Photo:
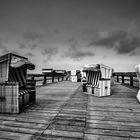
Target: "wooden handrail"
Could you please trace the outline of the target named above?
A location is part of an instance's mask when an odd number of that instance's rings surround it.
[[[36,82],[42,81],[42,84],[46,84],[47,83],[47,80],[51,80],[53,84],[55,79],[57,79],[57,81],[59,82],[59,81],[63,81],[65,76],[66,77],[66,75],[58,74],[57,75],[46,75],[46,74],[28,74],[28,78],[30,78],[36,81]],[[35,79],[39,77],[43,77],[41,79]],[[65,79],[66,79],[66,78]]]
[[[111,75],[116,76],[118,75],[119,76],[125,75],[123,76],[130,76],[137,77],[136,72],[115,72]]]
[[[122,84],[126,84],[126,80],[128,82],[129,80],[129,86],[133,86],[134,87],[138,87],[138,85],[136,86],[134,84],[134,82],[140,82],[136,79],[137,77],[136,72],[115,72],[112,74],[113,78],[114,76],[117,82],[121,82]],[[125,79],[128,78],[129,77],[129,79]]]

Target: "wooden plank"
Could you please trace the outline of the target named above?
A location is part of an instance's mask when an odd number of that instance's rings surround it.
[[[100,123],[96,122],[98,123],[87,123],[86,126],[88,129],[96,129],[111,130],[126,131],[140,132],[140,125],[133,124],[123,123],[122,122],[117,124],[117,121],[115,124],[114,122],[112,123],[105,122],[104,124],[104,122]]]
[[[50,129],[59,130],[68,131],[81,132],[81,133],[84,132],[85,127],[84,129],[83,125],[71,124],[58,124],[56,123],[51,125],[47,128]]]
[[[57,119],[53,120],[53,124],[57,124],[66,125],[75,126],[79,126],[84,127],[85,125],[85,121],[77,120],[55,120]]]
[[[36,112],[41,114],[44,113],[52,114],[53,116],[53,114],[56,115],[57,114],[59,110],[58,109],[56,110],[49,110],[43,109],[45,110],[41,109],[43,110],[39,109],[35,110],[37,109],[29,109],[31,110],[26,110],[23,112],[28,113],[36,113]]]
[[[25,134],[12,132],[13,133],[5,131],[0,131],[0,139],[4,139],[15,140],[28,140],[32,139],[33,135],[29,134]]]
[[[29,129],[31,128],[26,128],[18,127],[10,126],[0,125],[0,131],[4,131],[17,133],[30,134],[38,134],[38,135],[42,133],[43,129],[36,129],[38,128],[34,129],[33,128]]]
[[[55,130],[51,129],[47,129],[46,131],[45,129],[44,135],[49,135],[60,136],[64,137],[77,138],[83,138],[83,133],[79,132],[69,131]]]
[[[132,113],[130,112],[140,113],[140,108],[131,108],[133,107],[129,108],[126,108],[114,107],[98,106],[93,106],[91,107],[92,106],[88,107],[88,111],[103,111],[116,112],[121,112]]]
[[[46,124],[38,123],[30,122],[32,123],[24,122],[10,121],[0,121],[0,125],[3,126],[1,125],[7,126],[20,127],[26,128],[30,128],[37,129],[35,128],[41,129],[45,129],[46,128]]]
[[[65,116],[69,117],[69,116],[73,117],[77,117],[82,118],[86,116],[84,115],[72,114],[65,114],[61,113],[57,115],[60,116]]]
[[[129,99],[126,98],[122,99],[121,97],[118,99],[115,98],[111,99],[113,98],[104,99],[103,101],[104,105],[108,103],[110,104],[108,105],[115,104],[113,105],[118,104],[116,105],[120,104],[118,103],[123,104],[127,107],[127,102],[130,106],[131,104],[134,105],[138,105],[138,102],[136,98],[134,99],[129,98]],[[93,102],[92,106],[95,105],[96,105],[97,102],[97,106],[99,104],[102,104],[102,100],[100,99],[101,100],[97,99],[94,98],[93,100],[94,104]],[[90,104],[89,105],[90,107]]]
[[[129,122],[118,122],[113,120],[111,121],[95,120],[87,120],[87,123],[94,124],[94,123],[103,124],[117,125],[121,125],[134,126],[140,126],[140,123],[131,122],[127,123]]]
[[[80,111],[73,111],[70,109],[66,109],[68,110],[62,110],[61,113],[66,114],[72,114],[84,116],[86,115],[86,112]]]
[[[130,140],[130,138],[121,137],[117,136],[107,136],[103,135],[91,134],[85,134],[84,140]],[[136,138],[131,138],[131,140],[139,140]]]
[[[113,112],[105,111],[107,112],[103,111],[93,111],[95,112],[91,111],[93,112],[87,112],[87,115],[91,115],[104,116],[110,116],[108,115],[116,117],[115,116],[130,118],[131,117],[140,117],[140,113],[132,112],[128,113],[124,112]]]
[[[83,108],[79,109],[81,108],[69,108],[65,107],[64,106],[63,111],[69,111],[67,112],[71,111],[80,112],[81,114],[81,111],[84,115],[86,113],[86,109],[81,109]]]
[[[115,116],[117,117],[112,116],[108,115],[110,116],[99,116],[93,115],[95,116],[87,116],[87,120],[96,120],[109,121],[119,122],[123,122],[130,123],[128,122],[140,123],[140,121],[139,117],[135,118],[137,117],[130,117],[130,118]]]
[[[88,114],[87,119],[93,119],[91,118],[96,119],[94,118],[98,119],[96,118],[102,118],[102,115],[104,117],[103,120],[107,120],[107,119],[111,120],[111,119],[115,121],[115,120],[119,121],[120,118],[120,120],[124,120],[129,121],[127,120],[131,121],[135,121],[139,122],[139,116],[135,116],[131,115],[129,117],[129,112],[128,115],[123,115],[125,114],[118,115],[118,113],[115,117],[115,114],[108,113],[108,116],[106,112],[106,114],[101,112],[102,113],[100,113],[93,115],[89,115]]]
[[[102,102],[99,103],[98,101],[96,104],[96,102],[89,106],[90,107],[94,107],[94,105],[100,107],[98,108],[105,106],[109,108],[109,107],[116,108],[114,107],[118,108],[116,107],[125,108],[123,109],[127,108],[134,109],[138,109],[139,107],[139,103],[135,104],[131,103],[132,104],[125,103],[121,104],[123,103],[116,103],[112,104],[114,103],[108,103],[110,102],[109,100],[107,105],[107,101],[105,104],[102,100]]]
[[[59,114],[54,118],[58,120],[63,120],[61,121],[66,120],[75,120],[75,121],[77,120],[80,121],[78,120],[85,121],[86,117],[82,118],[84,117],[80,117],[70,116],[59,116]]]
[[[126,131],[113,130],[105,129],[106,130],[102,129],[88,129],[84,132],[87,134],[94,134],[98,135],[113,136],[118,136],[116,137],[120,136],[119,137],[134,138],[140,139],[140,132]]]
[[[31,111],[31,112],[29,111],[29,112],[24,112],[24,113],[22,113],[22,116],[27,116],[29,114],[30,117],[32,115],[32,116],[40,116],[41,113],[41,116],[44,116],[45,117],[46,116],[46,117],[56,116],[56,115],[58,112],[55,113],[51,113],[51,112],[39,112],[38,110],[36,113],[35,111]],[[30,112],[30,113],[29,113]]]
[[[45,136],[47,135],[43,135],[37,140],[83,140],[83,138],[74,138],[72,137],[73,138],[67,137],[57,136],[49,135]]]
[[[8,117],[4,116],[0,116],[0,120],[5,120],[3,121],[8,120],[20,122],[26,122],[24,123],[29,122],[33,122],[34,124],[34,122],[38,123],[38,119],[40,124],[41,123],[48,124],[50,121],[51,117],[47,117],[49,118],[45,117],[41,116],[42,117],[30,116],[31,115],[24,117],[26,116],[20,116],[10,117],[6,116]]]

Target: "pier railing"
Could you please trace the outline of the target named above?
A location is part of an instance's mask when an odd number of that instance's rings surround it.
[[[133,87],[137,87],[135,88],[139,87],[139,82],[137,78],[137,76],[135,72],[116,72],[112,74],[114,75],[113,76],[116,82],[119,82],[125,85],[132,86]]]
[[[35,80],[36,81],[36,85],[43,85],[49,83],[59,82],[60,81],[67,80],[66,75],[58,75],[60,74],[56,75],[52,75],[40,74],[28,74],[28,78],[31,79]]]

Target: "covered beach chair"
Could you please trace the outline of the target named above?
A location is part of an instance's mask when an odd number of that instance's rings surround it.
[[[139,90],[137,94],[137,96],[136,96],[140,103],[140,64],[139,64],[135,66],[135,69],[139,83]]]
[[[32,70],[36,67],[30,62],[29,62],[27,58],[17,55],[10,53],[0,57],[0,113],[20,113],[25,107],[34,102],[35,102],[36,98],[35,85],[35,81],[31,79],[27,79],[27,69]]]
[[[84,87],[83,89],[85,90],[86,88],[86,92],[93,94],[96,96],[100,97],[105,96],[109,96],[111,93],[111,87],[110,89],[111,82],[112,68],[109,67],[102,64],[91,64],[89,65],[85,65],[83,68],[83,72],[85,73],[86,77],[86,83],[85,80],[83,85]]]
[[[71,76],[71,81],[74,82],[81,82],[81,71],[79,70],[71,70],[71,74],[70,78]]]

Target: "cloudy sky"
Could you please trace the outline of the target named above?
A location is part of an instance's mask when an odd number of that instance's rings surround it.
[[[134,66],[138,63],[140,63],[140,0],[0,0],[0,55],[10,52],[25,56],[29,58],[36,66],[36,70],[33,72],[40,73],[43,68],[64,69],[68,70],[75,69],[81,69],[84,64],[98,63],[102,63],[112,67],[117,71],[134,71]]]

